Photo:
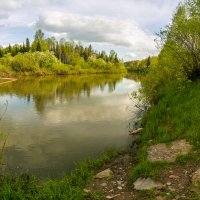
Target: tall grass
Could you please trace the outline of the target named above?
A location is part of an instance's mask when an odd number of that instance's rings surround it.
[[[193,82],[186,82],[180,83],[176,82],[160,90],[157,95],[158,99],[158,104],[152,107],[146,115],[143,121],[144,129],[141,140],[144,142],[148,140],[153,140],[153,143],[168,142],[180,138],[184,138],[188,140],[192,143],[198,148],[200,145],[200,110],[199,106],[200,100],[200,81]]]
[[[116,156],[118,153],[111,151],[109,151],[97,159],[88,159],[78,164],[70,175],[65,175],[62,179],[58,180],[49,180],[39,184],[39,180],[32,176],[24,174],[20,176],[6,175],[0,177],[0,200],[21,200],[25,199],[34,200],[65,200],[74,200],[95,199],[96,194],[90,194],[90,196],[83,192],[83,188],[92,180],[95,170],[102,166]]]
[[[188,82],[175,82],[159,90],[156,97],[158,103],[150,108],[150,109],[146,114],[143,119],[142,125],[145,127],[139,139],[139,141],[143,146],[138,153],[138,165],[133,168],[131,178],[132,182],[133,181],[140,176],[146,177],[149,176],[154,177],[156,169],[154,164],[146,161],[147,155],[147,148],[151,145],[161,143],[167,143],[179,139],[185,139],[191,143],[197,150],[200,149],[200,84],[200,80],[193,82],[186,81]],[[157,166],[163,167],[162,163]]]

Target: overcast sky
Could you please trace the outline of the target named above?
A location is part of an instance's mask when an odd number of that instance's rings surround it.
[[[169,23],[176,8],[180,0],[0,0],[0,45],[5,45],[17,43],[22,43],[27,36],[32,41],[35,30],[40,28],[44,31],[46,36],[54,35],[58,38],[64,37],[71,40],[80,41],[85,45],[90,43],[98,50],[105,50],[108,52],[112,49],[116,50],[120,57],[125,60],[140,59],[148,56],[149,55],[155,55],[159,52],[155,47],[154,38],[157,31]]]

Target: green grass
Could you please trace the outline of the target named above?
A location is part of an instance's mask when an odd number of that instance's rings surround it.
[[[158,104],[152,107],[146,115],[143,121],[144,129],[141,140],[143,141],[152,140],[156,144],[162,142],[169,142],[178,139],[185,138],[197,147],[200,147],[200,111],[199,107],[200,97],[200,80],[195,82],[186,82],[181,84],[177,83],[174,83],[162,89],[158,92]]]
[[[157,94],[157,104],[151,107],[149,111],[144,116],[142,124],[144,128],[143,131],[138,140],[142,146],[139,151],[137,156],[138,160],[138,164],[132,168],[132,172],[130,178],[131,181],[135,181],[139,177],[151,177],[155,179],[159,173],[159,169],[163,167],[163,166],[167,167],[166,163],[150,163],[147,159],[147,149],[150,145],[162,143],[166,143],[170,144],[170,142],[179,139],[185,139],[194,145],[194,150],[199,151],[200,147],[200,84],[200,80],[193,82],[175,82],[168,86],[159,90]],[[188,155],[177,157],[176,163],[182,164],[186,164],[189,160],[194,161],[198,161],[199,154],[193,154],[189,153]]]
[[[136,181],[139,177],[146,178],[148,177],[153,179],[156,180],[156,179],[159,174],[160,169],[167,168],[169,167],[169,164],[165,162],[150,162],[146,160],[145,161],[139,162],[132,170],[131,175],[129,181],[132,182]]]
[[[27,199],[32,200],[32,199],[37,200],[68,200],[75,200],[94,199],[92,200],[98,199],[102,199],[101,193],[93,193],[87,194],[82,191],[86,186],[89,183],[93,180],[93,176],[96,170],[101,167],[106,163],[107,163],[113,158],[119,154],[117,152],[109,151],[97,159],[88,159],[78,164],[77,165],[70,175],[65,175],[62,179],[58,180],[49,180],[39,184],[39,180],[36,179],[36,177],[24,174],[20,176],[6,175],[0,177],[0,200],[23,200]]]

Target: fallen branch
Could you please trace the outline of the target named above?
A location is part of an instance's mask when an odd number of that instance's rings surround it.
[[[144,128],[139,128],[135,130],[133,130],[133,131],[128,134],[130,135],[135,135],[140,134],[143,129]]]
[[[0,82],[0,85],[3,84],[11,82],[18,80],[14,78],[0,78],[0,80],[6,80],[2,82]]]

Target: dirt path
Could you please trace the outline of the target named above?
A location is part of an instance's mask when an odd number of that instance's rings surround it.
[[[101,192],[103,195],[103,199],[126,200],[185,200],[196,200],[200,199],[193,191],[192,186],[192,178],[197,170],[200,169],[200,153],[193,151],[190,156],[192,159],[185,160],[173,162],[174,163],[170,162],[168,168],[161,168],[158,175],[155,177],[155,181],[160,183],[162,187],[157,188],[149,190],[143,190],[141,191],[134,189],[134,184],[130,183],[129,179],[131,172],[132,168],[138,164],[135,159],[135,155],[128,153],[119,156],[110,163],[104,166],[99,172],[102,172],[107,169],[111,170],[112,173],[109,177],[96,179],[84,189],[88,192]],[[184,140],[182,140],[177,142],[181,147],[180,142],[184,143]],[[160,155],[160,151],[156,151]],[[185,145],[183,147],[185,150]],[[155,146],[156,148],[159,146]]]
[[[101,171],[109,168],[113,173],[113,174],[110,178],[102,179],[95,179],[93,183],[87,187],[88,190],[93,191],[98,191],[102,192],[106,199],[125,200],[129,200],[133,199],[133,187],[128,184],[129,173],[130,174],[132,166],[134,165],[134,161],[130,154],[123,154],[125,155],[121,155],[112,162],[111,163],[104,166],[105,167],[101,169]]]

